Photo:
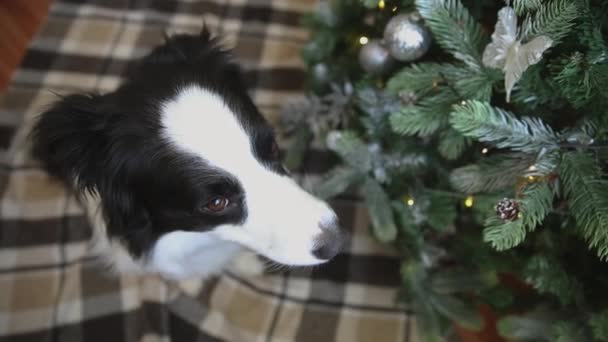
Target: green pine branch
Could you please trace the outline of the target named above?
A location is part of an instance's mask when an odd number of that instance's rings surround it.
[[[451,295],[439,294],[430,294],[429,299],[435,309],[443,315],[453,321],[470,330],[479,331],[483,325],[483,320],[478,310],[471,301],[466,301],[466,302],[459,298]]]
[[[495,250],[503,251],[515,247],[523,242],[528,232],[534,231],[552,209],[552,204],[554,196],[553,190],[547,181],[544,181],[530,185],[526,188],[518,202],[520,216],[513,221],[504,221],[495,215],[493,215],[486,220],[486,227],[484,230],[484,241],[490,243]]]
[[[553,40],[553,46],[556,46],[565,36],[569,34],[575,23],[575,20],[579,17],[580,13],[578,0],[555,0],[547,2],[538,8],[534,14],[526,18],[522,25],[523,39],[527,40],[539,35],[545,35],[549,37]]]
[[[456,205],[454,198],[445,196],[440,194],[432,194],[429,199],[430,200],[428,208],[426,210],[427,223],[435,230],[441,232],[446,231],[449,227],[453,226],[455,220],[457,216]]]
[[[365,202],[368,209],[374,234],[381,242],[392,242],[397,236],[397,227],[395,223],[390,200],[388,196],[381,186],[381,185],[371,178],[368,178],[363,185],[363,193],[365,197]]]
[[[560,321],[555,323],[552,332],[552,336],[555,342],[586,342],[590,340],[586,335],[584,329],[579,322],[565,321]]]
[[[439,137],[439,143],[438,150],[441,155],[445,158],[449,160],[454,160],[460,157],[471,143],[471,139],[464,136],[457,131],[451,128],[449,128],[442,132]]]
[[[304,46],[301,52],[301,55],[304,61],[309,65],[319,62],[330,57],[333,52],[335,47],[337,43],[337,38],[335,34],[330,30],[323,30],[316,32],[312,39]]]
[[[477,164],[469,165],[454,169],[450,175],[450,181],[452,186],[459,191],[470,194],[482,192],[492,192],[505,189],[514,186],[517,182],[526,172],[533,163],[535,158],[531,154],[515,153],[510,154],[500,154],[481,159]]]
[[[462,98],[482,100],[489,100],[492,91],[492,87],[494,83],[502,78],[500,72],[494,69],[480,68],[476,67],[472,68],[462,64],[419,63],[408,66],[402,69],[389,79],[386,88],[389,92],[396,93],[405,90],[413,92],[417,97],[422,97],[436,90],[439,85],[447,85]]]
[[[604,260],[608,259],[608,181],[603,178],[603,174],[593,158],[590,154],[579,152],[564,153],[560,167],[560,177],[569,206],[570,211],[575,218],[579,229],[592,248],[596,249],[599,257]]]
[[[580,108],[584,106],[593,95],[594,91],[588,72],[590,71],[587,65],[585,55],[577,51],[575,54],[552,65],[551,69],[555,70],[555,74],[553,78],[559,87],[558,88],[563,96],[570,101],[575,108]]]
[[[392,127],[395,132],[405,135],[411,135],[428,136],[433,134],[442,128],[448,125],[449,114],[452,104],[458,100],[458,96],[450,89],[445,87],[439,87],[436,93],[425,97],[413,105],[404,106],[400,111],[392,114],[389,119]]]
[[[538,9],[542,6],[542,0],[514,0],[513,2],[513,6],[517,14],[520,15],[537,10]]]
[[[559,261],[546,256],[536,255],[530,259],[524,271],[525,279],[527,283],[532,285],[539,293],[546,293],[554,295],[563,305],[569,305],[582,295],[582,285],[579,281],[564,270]]]
[[[456,0],[416,0],[417,8],[426,22],[440,46],[456,58],[473,67],[477,67],[481,65],[481,51],[485,47],[486,39],[480,26],[470,14],[460,1]]]
[[[441,71],[442,75],[449,83],[450,87],[459,95],[461,99],[489,101],[493,90],[493,86],[497,81],[501,81],[503,77],[500,70],[496,69],[483,68],[473,68],[462,65],[448,65],[443,67]]]
[[[450,117],[450,122],[453,127],[464,135],[481,141],[494,144],[497,148],[505,148],[528,153],[538,153],[544,149],[556,149],[558,140],[556,133],[547,125],[537,118],[526,117],[518,118],[513,114],[504,110],[493,107],[487,103],[478,101],[469,101],[461,105],[456,106]]]
[[[393,75],[388,81],[386,86],[386,90],[396,94],[401,91],[406,90],[414,92],[417,96],[421,97],[431,92],[442,79],[442,72],[447,68],[448,64],[430,63],[416,63],[405,67]]]
[[[547,341],[548,334],[555,321],[555,317],[551,313],[541,312],[533,312],[522,315],[509,315],[502,318],[498,321],[497,328],[500,336],[515,341]]]
[[[601,312],[592,315],[589,323],[592,329],[594,337],[597,341],[608,341],[608,309]]]

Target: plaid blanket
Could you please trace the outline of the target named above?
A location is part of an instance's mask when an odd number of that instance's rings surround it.
[[[298,53],[308,34],[298,24],[301,16],[315,7],[314,0],[179,0],[59,0],[52,6],[48,20],[32,43],[7,92],[0,97],[0,340],[17,341],[200,341],[416,341],[415,318],[395,303],[399,279],[399,263],[394,252],[376,242],[369,234],[367,213],[358,203],[346,201],[333,202],[343,224],[354,232],[347,251],[328,264],[316,268],[271,270],[260,276],[244,276],[230,271],[207,281],[170,282],[155,276],[112,276],[104,273],[89,250],[90,228],[75,197],[56,180],[45,174],[28,154],[28,132],[35,117],[60,95],[78,91],[110,92],[121,80],[120,76],[134,57],[139,57],[161,42],[164,32],[197,32],[204,21],[212,31],[222,35],[243,66],[256,103],[271,120],[276,119],[280,104],[290,97],[300,94],[305,77]]]

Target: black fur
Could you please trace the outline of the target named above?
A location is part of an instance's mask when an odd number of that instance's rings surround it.
[[[233,63],[229,52],[222,49],[204,28],[200,35],[178,35],[170,38],[137,63],[136,67],[127,73],[125,82],[115,91],[106,95],[76,94],[62,98],[40,117],[33,131],[34,155],[41,160],[48,171],[79,191],[96,191],[99,195],[107,223],[108,234],[123,241],[133,256],[139,257],[145,254],[160,235],[175,229],[208,230],[222,223],[239,223],[247,217],[240,182],[229,174],[215,170],[199,158],[176,150],[161,137],[160,104],[172,98],[180,87],[195,84],[219,94],[238,118],[252,140],[256,157],[276,172],[284,173],[279,161],[271,152],[274,136],[272,130],[257,109],[248,95],[238,67]],[[219,216],[200,209],[212,198],[219,194],[229,197],[232,203],[230,208]]]

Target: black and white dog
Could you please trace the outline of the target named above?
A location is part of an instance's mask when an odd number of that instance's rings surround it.
[[[126,81],[115,91],[104,95],[78,94],[63,98],[41,116],[33,129],[34,155],[41,160],[48,171],[74,187],[84,202],[94,229],[95,248],[120,272],[156,272],[172,279],[211,275],[223,269],[240,250],[246,248],[279,263],[289,265],[313,265],[327,261],[339,252],[345,239],[345,233],[339,228],[336,215],[327,204],[304,191],[291,179],[281,163],[273,131],[249,97],[237,65],[233,63],[229,52],[221,48],[204,28],[199,35],[175,35],[142,59],[137,67],[126,75]]]

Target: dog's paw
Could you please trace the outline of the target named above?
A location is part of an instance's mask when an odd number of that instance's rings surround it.
[[[249,277],[258,276],[263,274],[265,269],[264,263],[258,257],[255,253],[248,251],[243,251],[236,256],[233,260],[228,269],[237,274],[242,276]]]

